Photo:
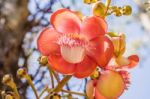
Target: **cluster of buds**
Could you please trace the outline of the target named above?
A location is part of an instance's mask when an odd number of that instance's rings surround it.
[[[109,7],[109,13],[108,14],[114,13],[113,14],[118,17],[119,17],[123,15],[128,15],[126,16],[131,15],[132,11],[132,10],[131,6],[127,5],[122,7],[113,6]]]
[[[5,99],[13,99],[13,97],[16,97],[16,99],[20,99],[20,97],[18,92],[17,87],[11,75],[8,75],[8,74],[7,75],[4,75],[3,79],[2,79],[2,82],[3,84],[9,87],[13,90],[13,92],[11,92],[11,94],[7,94],[7,93],[5,93],[5,91],[2,91],[1,95],[2,94],[2,95]],[[11,95],[12,94],[12,95]]]
[[[104,16],[113,14],[118,17],[122,16],[123,15],[127,15],[125,16],[131,15],[132,11],[132,9],[130,5],[126,5],[122,7],[112,6],[111,6],[107,8],[107,5],[100,1],[96,0],[84,0],[84,3],[89,4],[93,4],[93,9],[92,7],[93,13],[93,15],[101,17],[106,17]]]

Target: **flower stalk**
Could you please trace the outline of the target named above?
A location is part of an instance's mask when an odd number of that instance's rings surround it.
[[[58,76],[55,72],[54,69],[53,71],[49,64],[47,64],[48,69],[50,74],[50,77],[54,78],[55,78],[58,83],[60,81]],[[54,83],[54,81],[51,82]],[[53,86],[52,88],[54,88]],[[53,77],[52,76],[53,74]]]
[[[72,75],[68,75],[64,77],[60,82],[60,84],[59,82],[57,86],[54,90],[54,92],[60,92],[66,83],[71,79]]]
[[[28,83],[31,87],[36,97],[36,99],[39,99],[36,88],[35,87],[30,76],[28,74],[26,70],[22,68],[20,68],[17,72],[17,74],[19,78],[23,78],[27,80]]]
[[[76,92],[71,91],[62,89],[62,92],[65,92],[70,94],[74,94],[87,97],[86,94],[82,93]]]
[[[106,4],[106,9],[105,16],[107,16],[107,14],[111,1],[112,0],[106,0],[105,6]]]
[[[29,75],[26,77],[26,79],[27,81],[31,87],[36,97],[36,99],[39,99],[36,88],[35,87]]]
[[[8,75],[8,74],[4,76],[2,81],[3,83],[4,84],[10,87],[10,89],[11,87],[13,91],[14,91],[16,99],[20,99],[20,97],[19,93],[17,89],[17,87],[12,77],[10,76],[12,75]]]
[[[48,86],[45,86],[39,95],[39,99],[44,93],[45,92],[48,90]]]

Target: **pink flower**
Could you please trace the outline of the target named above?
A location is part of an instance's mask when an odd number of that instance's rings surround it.
[[[37,42],[38,48],[41,53],[46,56],[48,56],[48,60],[50,65],[52,69],[63,74],[70,74],[75,76],[79,78],[81,78],[89,76],[95,69],[99,64],[100,67],[104,67],[107,65],[113,54],[113,45],[111,41],[105,34],[107,31],[107,25],[104,19],[94,16],[87,17],[83,19],[81,19],[78,15],[71,11],[67,9],[60,9],[53,13],[50,19],[50,21],[52,25],[52,27],[48,27],[46,28],[41,32]]]
[[[127,78],[123,78],[123,75],[119,72],[111,70],[106,70],[104,71],[103,71],[99,78],[94,80],[90,80],[87,84],[86,87],[86,91],[87,95],[89,98],[90,99],[118,99],[119,96],[122,95],[122,94],[126,88],[126,83],[127,83],[125,79]],[[124,76],[126,76],[125,74]]]

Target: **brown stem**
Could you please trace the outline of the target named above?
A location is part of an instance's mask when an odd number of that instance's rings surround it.
[[[71,79],[72,75],[68,75],[64,77],[63,80],[60,81],[57,86],[54,90],[54,92],[58,92],[61,91],[65,84]]]

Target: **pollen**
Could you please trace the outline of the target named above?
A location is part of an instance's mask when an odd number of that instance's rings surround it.
[[[70,34],[67,34],[63,35],[58,39],[57,43],[62,46],[63,45],[71,47],[76,46],[80,46],[84,47],[87,43],[86,39],[82,36],[78,34],[72,34],[74,33]]]

